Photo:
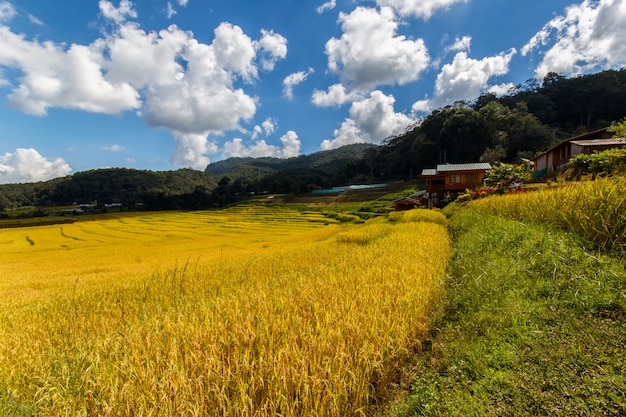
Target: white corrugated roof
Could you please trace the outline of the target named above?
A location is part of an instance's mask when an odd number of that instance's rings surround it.
[[[437,165],[436,171],[441,172],[461,171],[480,170],[487,170],[491,169],[491,165],[488,163],[466,163],[464,164],[443,164]]]
[[[600,139],[578,140],[572,140],[570,143],[582,146],[589,146],[596,145],[601,146],[626,145],[626,138],[609,138],[607,139]]]
[[[465,163],[463,164],[443,164],[437,165],[437,169],[423,169],[422,176],[431,176],[441,174],[448,172],[463,171],[474,171],[487,170],[491,169],[491,165],[488,163]]]

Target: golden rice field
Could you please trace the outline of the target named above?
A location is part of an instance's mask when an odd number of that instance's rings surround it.
[[[76,286],[80,288],[94,284],[126,282],[133,277],[158,271],[167,271],[184,264],[243,256],[251,252],[325,238],[338,230],[334,220],[327,219],[318,213],[301,214],[291,210],[250,205],[219,211],[132,213],[98,216],[96,221],[82,220],[76,223],[0,230],[0,308],[5,302],[13,303],[58,291],[64,292]]]
[[[283,208],[244,206],[217,212],[135,214],[64,225],[0,230],[0,278],[2,305],[0,312],[0,414],[20,415],[237,416],[335,416],[366,415],[386,397],[426,332],[429,314],[441,295],[450,242],[440,214],[437,220],[399,216],[392,222],[380,218],[361,225],[334,225],[315,214],[303,214]]]
[[[610,177],[608,178],[599,178],[593,181],[574,182],[545,188],[540,191],[500,196],[493,196],[473,201],[469,204],[473,209],[535,222],[548,223],[571,231],[601,248],[606,250],[622,252],[626,249],[626,177]]]

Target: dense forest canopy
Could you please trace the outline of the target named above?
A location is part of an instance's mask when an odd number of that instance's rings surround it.
[[[105,203],[141,203],[152,209],[218,207],[253,193],[305,193],[315,189],[348,184],[416,179],[424,168],[431,168],[442,162],[456,163],[484,161],[518,162],[523,158],[529,159],[565,138],[608,126],[626,117],[626,68],[569,78],[550,72],[541,83],[531,79],[502,98],[487,92],[471,102],[459,102],[433,112],[401,135],[384,139],[381,145],[357,144],[334,150],[286,159],[266,158],[232,158],[209,165],[205,172],[190,170],[156,172],[121,169],[97,170],[77,173],[72,176],[40,183],[0,185],[0,209],[7,207],[61,205],[90,201]]]

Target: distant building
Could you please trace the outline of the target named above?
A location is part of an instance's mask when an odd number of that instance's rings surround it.
[[[605,128],[564,140],[547,151],[537,156],[533,159],[534,167],[534,177],[539,178],[566,167],[572,157],[582,153],[589,154],[615,148],[626,148],[626,138],[613,138],[612,133],[607,131],[607,128]]]
[[[423,205],[425,201],[426,192],[425,190],[421,190],[410,195],[406,197],[400,198],[393,201],[394,208],[396,211],[400,211],[413,209],[419,207]]]
[[[466,163],[464,164],[440,164],[434,169],[423,169],[421,177],[426,183],[426,189],[428,201],[428,206],[432,207],[437,204],[443,193],[450,193],[457,194],[466,190],[475,188],[481,185],[485,176],[486,171],[492,168],[489,163]]]

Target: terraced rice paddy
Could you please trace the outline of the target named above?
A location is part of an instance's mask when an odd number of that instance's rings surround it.
[[[217,212],[163,213],[137,214],[62,225],[0,230],[2,305],[0,312],[0,413],[22,415],[118,415],[341,416],[365,414],[384,402],[426,331],[430,310],[439,301],[450,244],[441,214],[437,219],[397,215],[392,222],[380,218],[362,225],[339,225],[314,213],[302,214],[283,207],[244,206]]]
[[[303,214],[291,210],[258,206],[243,206],[221,211],[187,212],[167,212],[120,214],[76,223],[0,230],[0,304],[7,302],[14,303],[22,299],[31,300],[39,294],[54,291],[64,291],[77,285],[84,286],[122,279],[126,280],[137,274],[169,270],[184,264],[208,261],[218,258],[241,257],[250,252],[324,238],[337,231],[336,222],[315,212]]]

